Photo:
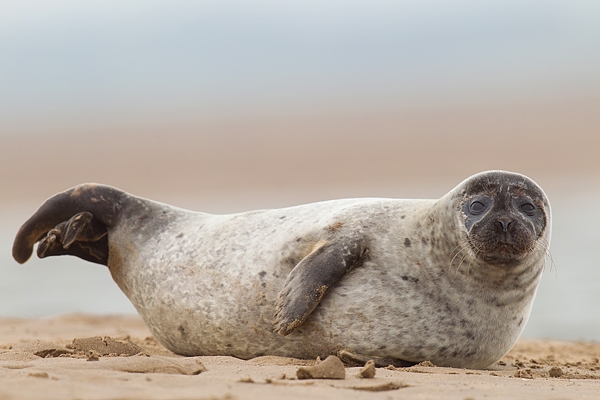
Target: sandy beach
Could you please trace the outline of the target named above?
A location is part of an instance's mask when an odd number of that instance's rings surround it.
[[[182,357],[174,355],[157,343],[139,318],[118,316],[72,315],[42,319],[0,319],[0,399],[294,399],[298,398],[337,399],[365,399],[370,398],[393,399],[500,399],[511,398],[534,399],[596,399],[600,380],[600,344],[522,340],[499,362],[486,370],[443,368],[424,363],[408,368],[377,368],[374,378],[358,378],[361,367],[345,367],[345,379],[297,379],[297,369],[312,365],[315,361],[266,356],[246,361],[230,357]]]

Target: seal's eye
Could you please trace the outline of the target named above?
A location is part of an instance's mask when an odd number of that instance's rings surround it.
[[[486,208],[484,204],[482,202],[478,201],[474,201],[470,204],[469,209],[469,210],[471,213],[476,215],[482,213],[485,209]]]
[[[529,203],[524,203],[520,207],[523,212],[531,216],[535,214],[535,207],[533,204]]]

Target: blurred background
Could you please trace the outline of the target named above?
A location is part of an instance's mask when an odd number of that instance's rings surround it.
[[[83,182],[102,182],[136,194],[182,207],[214,213],[229,213],[347,197],[438,198],[473,173],[489,169],[504,169],[528,174],[545,189],[553,205],[552,263],[548,264],[524,337],[600,340],[600,156],[600,2],[594,1],[332,1],[39,1],[0,1],[0,316],[39,317],[71,312],[136,313],[104,267],[66,256],[18,265],[11,257],[12,240],[18,228],[48,196]]]

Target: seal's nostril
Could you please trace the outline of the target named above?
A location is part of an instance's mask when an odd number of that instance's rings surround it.
[[[513,220],[512,219],[502,218],[498,218],[496,222],[498,223],[501,228],[502,226],[503,231],[507,231],[509,227],[513,222]]]

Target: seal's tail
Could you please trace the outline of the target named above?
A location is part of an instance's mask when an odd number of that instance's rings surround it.
[[[31,256],[34,244],[39,241],[38,254],[40,258],[57,255],[74,255],[89,261],[106,265],[108,260],[108,246],[107,229],[115,225],[121,212],[126,195],[124,192],[109,186],[93,184],[83,184],[56,195],[47,200],[36,212],[31,218],[24,223],[17,233],[13,246],[13,258],[20,263],[25,263]]]

